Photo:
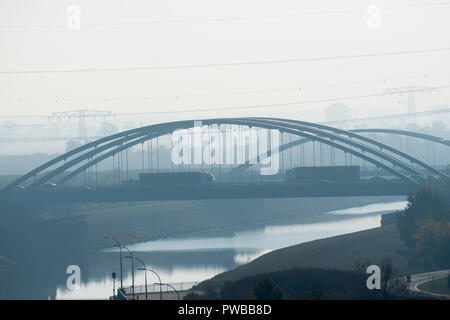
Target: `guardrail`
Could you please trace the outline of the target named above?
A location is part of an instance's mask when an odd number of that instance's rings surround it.
[[[183,291],[190,290],[194,286],[198,285],[198,281],[194,281],[190,282],[177,282],[165,284],[164,282],[160,287],[158,283],[147,284],[147,291],[149,294],[153,293],[168,292],[172,292],[174,291],[170,286],[174,287],[177,291]],[[134,291],[135,294],[143,294],[146,292],[145,285],[138,285],[140,286],[135,286]],[[132,287],[125,287],[124,290],[126,295],[131,295],[133,292]]]

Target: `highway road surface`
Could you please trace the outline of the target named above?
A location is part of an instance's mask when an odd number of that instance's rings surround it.
[[[445,277],[450,274],[450,269],[445,269],[447,270],[442,270],[438,271],[423,273],[419,274],[411,275],[411,281],[409,284],[409,289],[413,291],[437,297],[450,299],[449,295],[440,294],[424,291],[419,289],[418,286],[426,282],[439,279]]]

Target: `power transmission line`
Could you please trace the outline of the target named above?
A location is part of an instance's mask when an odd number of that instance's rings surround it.
[[[445,109],[441,109],[425,111],[410,113],[393,114],[380,116],[367,117],[342,120],[332,121],[326,122],[322,122],[322,124],[336,124],[343,123],[360,121],[379,120],[389,120],[397,118],[414,117],[422,116],[426,116],[440,114],[450,113],[450,108],[443,108]]]
[[[347,96],[336,98],[329,98],[308,100],[304,100],[281,103],[277,103],[256,105],[246,105],[231,107],[222,107],[206,109],[190,109],[171,111],[162,111],[143,113],[120,113],[116,114],[117,116],[132,115],[142,115],[161,114],[184,113],[200,112],[223,111],[233,110],[252,109],[262,109],[267,108],[288,106],[305,104],[322,103],[326,102],[343,101],[349,100],[362,99],[385,96],[385,93],[379,93],[377,94],[372,94],[352,96]],[[434,87],[438,89],[450,88],[450,85],[446,85],[444,86]]]
[[[415,112],[415,105],[414,94],[418,92],[430,92],[435,91],[439,92],[439,88],[429,87],[428,87],[406,86],[408,87],[401,87],[388,89],[385,93],[390,95],[407,93],[408,95],[408,113],[410,114],[414,114]]]
[[[0,137],[0,142],[25,142],[46,141],[63,141],[72,140],[74,139],[73,135],[72,137],[67,136],[55,137],[38,137],[40,136],[32,137],[23,137],[17,136],[11,137],[7,136],[3,137],[4,136]],[[86,136],[86,139],[89,141],[99,139],[103,137],[101,136]]]
[[[87,134],[86,121],[89,118],[95,119],[101,117],[99,118],[103,118],[109,116],[113,116],[110,111],[94,110],[74,110],[70,111],[62,112],[57,112],[52,114],[51,119],[55,119],[59,120],[64,119],[70,119],[74,118],[78,120],[78,131],[77,138],[79,142],[84,144],[88,142]]]
[[[390,120],[395,119],[409,117],[414,116],[412,117],[428,116],[432,115],[450,113],[450,108],[444,108],[442,109],[434,110],[411,113],[394,114],[379,116],[359,118],[350,119],[333,121],[325,122],[321,122],[318,124],[325,124],[329,125],[338,124],[343,124],[351,122],[368,121]],[[0,137],[0,142],[18,142],[41,141],[49,141],[64,140],[73,139],[73,137],[26,137],[28,138],[20,137]],[[90,139],[95,139],[102,138],[99,136],[94,136],[86,138]]]
[[[58,103],[65,101],[75,101],[79,102],[83,101],[98,102],[103,102],[124,101],[128,102],[132,101],[143,102],[160,99],[178,99],[188,97],[221,96],[235,95],[260,94],[294,91],[299,92],[303,91],[303,88],[330,87],[348,86],[382,82],[401,79],[410,79],[422,77],[437,77],[450,74],[450,72],[440,72],[442,73],[430,74],[420,74],[413,75],[374,79],[363,81],[352,81],[333,83],[299,85],[296,87],[273,89],[260,89],[235,91],[212,92],[185,94],[178,94],[155,96],[127,97],[101,97],[65,98],[47,98],[0,98],[0,101],[4,101],[16,103],[29,102],[43,103],[52,102]]]
[[[402,51],[398,51],[379,53],[360,54],[337,56],[332,56],[312,58],[285,59],[283,60],[267,60],[243,62],[206,64],[188,65],[172,65],[160,66],[138,67],[99,68],[85,69],[71,69],[49,70],[26,70],[0,71],[0,74],[6,75],[9,74],[33,74],[56,73],[73,73],[96,72],[111,72],[134,71],[145,71],[171,69],[186,69],[209,68],[226,67],[245,66],[271,64],[297,63],[339,60],[361,58],[365,58],[385,56],[390,56],[410,54],[430,53],[435,52],[442,52],[449,51],[450,47],[445,47],[443,48],[438,48],[414,50]]]
[[[192,109],[187,107],[182,110],[145,112],[127,113],[105,114],[101,116],[106,117],[145,115],[185,113],[203,112],[222,111],[237,110],[250,109],[262,109],[267,108],[289,106],[307,104],[342,101],[371,98],[384,96],[387,94],[383,92],[384,93],[369,94],[365,95],[347,96],[319,99],[303,100],[287,102],[267,104],[253,105],[246,105],[227,107],[222,107],[203,109]],[[0,116],[0,118],[46,118],[46,116],[34,116],[31,115],[27,116]],[[436,89],[441,89],[450,88],[450,85],[445,85],[441,86],[435,86]]]
[[[335,14],[358,13],[364,12],[364,8],[358,9],[334,10],[323,11],[290,13],[274,15],[247,16],[235,17],[223,17],[205,18],[189,19],[167,20],[159,20],[136,22],[101,23],[82,24],[82,28],[86,27],[90,28],[95,27],[106,27],[129,26],[139,26],[157,24],[168,24],[191,23],[204,23],[217,22],[238,21],[253,20],[285,18],[304,16],[314,16]],[[0,26],[0,30],[5,29],[37,29],[66,28],[66,25],[60,24],[56,24],[54,25],[6,25]],[[429,3],[405,5],[386,7],[381,7],[382,10],[392,10],[412,8],[430,7],[439,6],[450,5],[450,2],[438,2],[434,3]]]
[[[268,108],[290,106],[295,105],[317,103],[352,100],[359,99],[364,99],[384,96],[386,93],[376,93],[372,94],[353,96],[349,96],[337,98],[329,98],[309,100],[303,100],[297,101],[276,103],[256,105],[246,105],[234,107],[223,107],[207,109],[180,110],[174,111],[161,111],[146,113],[134,113],[134,115],[157,114],[175,113],[192,112],[199,112],[220,111],[250,109],[263,109]],[[438,89],[450,88],[450,84],[445,86],[434,87]],[[118,113],[117,115],[127,115]]]

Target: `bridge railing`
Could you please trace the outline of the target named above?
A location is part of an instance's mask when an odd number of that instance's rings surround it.
[[[191,282],[177,282],[165,284],[160,285],[156,283],[147,284],[147,292],[150,293],[159,293],[160,291],[160,286],[162,292],[172,292],[174,291],[170,286],[174,287],[177,291],[184,291],[189,290],[193,287],[199,284],[196,280]],[[145,287],[145,285],[138,285],[140,286],[135,286],[134,294],[143,294],[146,292]],[[132,287],[125,287],[124,290],[126,295],[131,295],[133,292]]]

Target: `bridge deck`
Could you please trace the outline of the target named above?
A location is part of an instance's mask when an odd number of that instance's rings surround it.
[[[0,201],[25,201],[45,203],[103,202],[159,201],[176,200],[236,199],[255,198],[284,198],[307,197],[335,197],[358,196],[374,196],[405,195],[416,190],[418,186],[414,184],[396,182],[382,183],[359,182],[347,183],[318,183],[308,184],[277,182],[270,183],[225,183],[190,185],[162,185],[154,187],[135,185],[116,187],[100,187],[96,189],[88,189],[80,187],[56,187],[50,190],[24,190],[0,194]]]

